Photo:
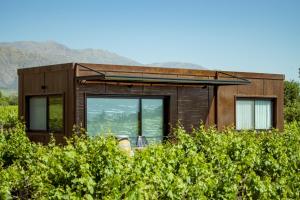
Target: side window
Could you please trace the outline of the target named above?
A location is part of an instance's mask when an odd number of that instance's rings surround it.
[[[62,96],[49,96],[49,104],[48,102],[49,108],[49,127],[50,131],[57,132],[59,132],[63,130],[63,100]]]
[[[273,126],[273,101],[270,99],[256,99],[238,98],[236,102],[236,129],[240,130],[243,129],[271,129]]]
[[[29,100],[29,127],[27,127],[31,130],[39,130],[46,131],[47,129],[47,98],[45,97],[30,97]]]
[[[33,131],[42,131],[59,132],[63,131],[63,117],[64,113],[63,111],[64,107],[63,103],[63,99],[62,95],[50,95],[46,96],[33,96],[27,97],[27,126],[28,130]]]

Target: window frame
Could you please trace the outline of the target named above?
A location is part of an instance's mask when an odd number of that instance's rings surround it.
[[[65,95],[63,94],[39,94],[37,95],[25,95],[25,106],[26,104],[25,113],[25,120],[26,130],[29,132],[51,133],[59,133],[61,134],[65,132]],[[40,98],[38,97],[42,97],[46,98],[46,129],[44,130],[30,129],[30,98]],[[50,113],[49,110],[50,107],[49,100],[50,97],[61,97],[62,99],[62,111],[63,109],[62,118],[62,129],[59,131],[54,131],[49,128]]]
[[[276,119],[276,115],[277,115],[276,111],[277,103],[277,97],[273,96],[235,96],[234,105],[234,124],[235,130],[240,131],[247,130],[251,130],[264,131],[271,130],[277,126]],[[236,128],[237,122],[237,101],[240,100],[249,100],[254,101],[254,109],[253,122],[254,128],[252,129],[238,129]],[[256,100],[268,100],[272,102],[272,108],[271,106],[272,111],[271,124],[271,128],[269,129],[256,129],[255,117],[256,115],[255,109],[256,103],[255,105]]]
[[[85,101],[84,102],[84,127],[86,131],[87,129],[87,99],[90,98],[104,98],[125,99],[137,99],[139,103],[138,106],[138,135],[136,136],[143,136],[142,133],[142,99],[161,99],[163,104],[163,111],[162,115],[163,119],[163,141],[166,136],[167,136],[169,132],[169,128],[168,123],[169,125],[170,110],[169,108],[170,96],[156,95],[131,95],[123,94],[125,95],[115,94],[101,94],[85,93],[84,96]]]

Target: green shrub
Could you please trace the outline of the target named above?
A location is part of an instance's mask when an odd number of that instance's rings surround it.
[[[300,120],[300,85],[298,82],[292,81],[285,81],[284,84],[284,116],[286,121],[288,122],[297,121],[299,122]]]
[[[18,101],[18,96],[16,94],[4,95],[3,96],[2,91],[0,91],[0,106],[16,105],[17,105]]]
[[[18,107],[16,106],[0,106],[0,129],[5,128],[3,129],[11,128],[17,125],[18,121],[19,123],[18,116]]]
[[[276,131],[262,132],[245,131],[239,132],[229,129],[219,132],[212,128],[207,130],[202,126],[188,135],[181,127],[173,131],[177,138],[176,142],[150,146],[141,151],[136,151],[134,156],[130,157],[119,149],[116,141],[113,137],[103,138],[105,137],[88,138],[74,135],[65,146],[55,145],[55,140],[44,146],[30,142],[26,136],[23,124],[18,124],[12,129],[6,130],[0,136],[0,195],[2,199],[18,198],[27,199],[31,198],[44,199],[196,199],[300,199],[300,123],[293,123],[286,126],[283,134]]]

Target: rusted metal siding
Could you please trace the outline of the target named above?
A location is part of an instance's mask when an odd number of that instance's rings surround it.
[[[122,85],[109,83],[104,83],[92,84],[88,83],[86,84],[78,84],[76,88],[77,94],[76,92],[77,106],[76,104],[77,112],[77,117],[76,122],[79,124],[84,124],[85,122],[84,116],[85,112],[85,94],[112,95],[120,95],[157,96],[164,96],[169,97],[169,122],[170,128],[176,126],[178,119],[186,129],[190,131],[192,127],[197,127],[202,120],[205,124],[208,113],[208,88],[197,87],[163,86],[136,86]]]
[[[87,81],[83,83],[76,80],[77,76],[87,76],[98,75],[95,72],[77,67],[73,64],[61,64],[41,67],[24,69],[18,70],[19,78],[19,116],[25,116],[25,95],[64,94],[65,106],[65,111],[64,115],[65,127],[64,132],[60,134],[54,134],[58,141],[63,141],[63,136],[71,136],[73,124],[80,124],[85,125],[85,99],[87,94],[113,95],[164,96],[169,97],[169,109],[168,117],[170,127],[174,127],[179,120],[187,130],[199,125],[202,120],[207,126],[216,125],[219,129],[235,125],[235,101],[238,96],[255,97],[269,97],[275,99],[275,127],[281,130],[283,129],[283,84],[284,76],[276,74],[248,73],[244,72],[227,72],[229,74],[250,80],[251,84],[247,85],[219,86],[209,86],[201,85],[197,86],[154,84],[145,83],[107,82],[104,81],[92,82]],[[219,74],[215,71],[150,67],[136,66],[107,65],[103,64],[85,64],[83,65],[106,74],[113,74],[132,75],[142,77],[183,78],[215,79],[216,77],[220,79],[231,79],[228,75]],[[28,133],[29,137],[34,141],[47,142],[49,139],[49,133]],[[42,89],[43,84],[46,88]]]
[[[284,87],[284,83],[282,79],[252,78],[248,78],[252,83],[248,85],[230,86],[220,86],[218,94],[218,128],[221,129],[228,126],[235,126],[235,101],[236,97],[262,98],[269,98],[274,100],[274,122],[275,128],[280,129],[278,130],[283,130],[283,125],[284,121],[283,116],[283,109]]]
[[[284,76],[279,74],[250,73],[244,72],[225,72],[229,74],[250,80],[251,84],[247,85],[233,86],[207,86],[204,90],[200,87],[195,88],[191,87],[173,86],[176,90],[169,90],[168,86],[151,86],[151,88],[157,88],[156,91],[151,93],[153,95],[162,93],[170,95],[170,124],[175,125],[178,120],[188,129],[193,126],[197,126],[201,120],[208,126],[215,125],[220,129],[229,126],[235,126],[235,99],[237,96],[260,97],[271,97],[276,100],[275,109],[275,119],[274,126],[282,131],[283,125],[283,84]],[[159,77],[180,78],[203,78],[214,79],[217,75],[216,71],[202,70],[181,69],[133,66],[107,65],[87,64],[83,65],[106,74],[113,74],[132,75],[144,77],[151,76]],[[131,89],[124,86],[119,90],[114,87],[109,86],[105,86],[105,91],[103,94],[115,93],[113,94],[140,94],[144,95],[146,90],[150,87],[146,84],[141,87],[134,86]],[[88,76],[95,75],[95,73],[85,69],[79,69],[77,76]],[[223,74],[218,75],[218,79],[235,79]]]

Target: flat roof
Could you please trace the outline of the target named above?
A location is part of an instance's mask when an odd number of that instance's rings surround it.
[[[125,65],[107,64],[82,63],[81,63],[60,63],[62,64],[57,64],[41,66],[17,69],[19,74],[23,71],[32,70],[36,71],[43,70],[53,70],[65,68],[74,67],[77,65],[82,65],[93,69],[97,71],[109,72],[122,73],[130,72],[134,73],[161,74],[177,75],[196,76],[201,76],[212,77],[216,76],[216,73],[219,72],[228,74],[232,76],[237,76],[241,78],[250,79],[264,79],[285,80],[285,74],[264,73],[250,72],[227,71],[219,70],[211,70],[180,68],[166,68],[162,67],[142,66]],[[76,74],[76,76],[80,76],[80,74]],[[222,78],[226,75],[221,75]]]
[[[134,75],[134,73],[130,74],[131,75],[119,73],[110,74],[112,73],[107,73],[103,71],[88,67],[82,64],[75,65],[81,68],[90,73],[90,75],[86,75],[76,76],[76,79],[80,81],[95,81],[124,82],[139,83],[162,84],[167,84],[178,85],[176,84],[185,85],[244,85],[252,83],[249,80],[232,75],[222,72],[217,72],[215,78],[211,79],[210,77],[205,78],[201,77],[192,77],[186,78],[178,77],[160,77],[155,74],[144,76],[144,73],[136,73],[139,75]],[[231,79],[219,79],[219,74],[226,75]]]

